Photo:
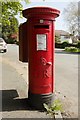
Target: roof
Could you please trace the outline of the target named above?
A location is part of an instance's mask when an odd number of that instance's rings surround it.
[[[70,35],[69,32],[67,32],[63,30],[55,30],[55,34],[61,36],[61,35],[64,36],[69,36]]]

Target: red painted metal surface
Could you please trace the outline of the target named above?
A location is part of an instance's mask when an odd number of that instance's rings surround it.
[[[54,35],[54,24],[55,18],[59,16],[60,11],[47,7],[37,7],[33,8],[30,8],[23,11],[23,16],[27,18],[28,19],[27,22],[28,35],[29,47],[28,55],[29,59],[29,91],[34,94],[44,94],[53,93],[54,91]]]
[[[21,24],[19,28],[19,60],[23,62],[28,62],[28,45],[27,32],[27,22],[26,22],[22,24]]]
[[[35,8],[31,8],[23,10],[23,16],[27,18],[40,18],[41,20],[41,18],[45,19],[54,20],[55,18],[59,16],[60,11],[59,10],[48,7],[33,7]]]

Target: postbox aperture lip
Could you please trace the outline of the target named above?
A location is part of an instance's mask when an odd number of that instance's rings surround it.
[[[49,24],[36,24],[35,23],[34,28],[39,29],[49,29]]]
[[[33,7],[26,9],[22,11],[23,16],[26,18],[32,17],[34,14],[34,16],[39,15],[43,15],[41,14],[47,15],[51,15],[55,18],[59,16],[60,12],[60,11],[54,8],[48,7],[43,7],[39,6],[41,7]]]

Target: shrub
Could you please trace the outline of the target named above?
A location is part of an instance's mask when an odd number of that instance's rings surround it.
[[[62,43],[62,48],[68,47],[69,43],[66,41]]]
[[[78,41],[77,46],[77,48],[80,48],[80,41]]]
[[[15,39],[9,38],[11,39],[7,39],[6,42],[9,44],[13,44],[17,41]]]
[[[80,43],[75,44],[71,44],[67,42],[63,43],[65,42],[61,43],[55,43],[55,47],[57,48],[61,48],[70,47],[75,47],[80,48]]]
[[[55,43],[55,48],[62,48],[62,43]]]
[[[16,41],[16,44],[19,45],[19,41]]]

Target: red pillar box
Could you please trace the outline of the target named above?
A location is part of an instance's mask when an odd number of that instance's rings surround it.
[[[46,103],[50,105],[53,101],[54,89],[54,42],[55,36],[54,31],[54,24],[55,18],[59,16],[60,12],[61,11],[52,8],[46,7],[33,7],[35,8],[31,8],[24,10],[23,11],[23,16],[27,18],[27,29],[28,29],[27,33],[29,45],[28,58],[29,56],[29,92],[28,96],[30,104],[36,108],[38,109],[42,109],[43,107],[43,103]]]
[[[28,62],[28,42],[27,35],[28,37],[27,32],[28,34],[27,29],[27,22],[24,23],[19,26],[19,60],[23,62]]]

